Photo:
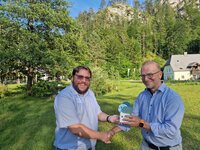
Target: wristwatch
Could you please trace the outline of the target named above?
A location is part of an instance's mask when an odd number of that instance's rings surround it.
[[[144,120],[142,118],[139,123],[139,127],[142,128],[144,127]]]
[[[111,120],[110,122],[109,117],[111,117],[109,114],[106,118],[106,121],[110,123],[111,123]]]

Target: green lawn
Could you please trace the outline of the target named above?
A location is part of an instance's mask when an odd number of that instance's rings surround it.
[[[52,145],[53,143],[55,124],[55,117],[53,107],[53,98],[43,99],[37,98],[25,97],[17,91],[13,94],[5,98],[0,98],[0,150],[52,150],[54,149]],[[185,114],[181,130],[183,138],[183,150],[196,150],[200,149],[200,116],[199,112],[200,106],[200,84],[196,85],[185,84],[183,83],[176,84],[169,84],[169,86],[179,93],[182,97],[185,105]],[[140,83],[135,83],[129,82],[123,81],[125,82],[119,82],[118,91],[106,94],[106,95],[97,98],[103,110],[109,114],[118,114],[117,108],[119,104],[123,101],[128,101],[132,104],[139,92],[143,90],[144,86]],[[138,150],[142,138],[139,129],[133,128],[128,132],[122,132],[113,137],[112,144],[106,145],[101,142],[98,142],[97,145],[96,150]],[[99,129],[103,131],[110,129],[113,125],[106,123],[99,123]]]

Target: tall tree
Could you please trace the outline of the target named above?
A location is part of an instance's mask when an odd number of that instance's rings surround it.
[[[128,0],[109,0],[108,5],[109,6],[117,3],[128,4]]]
[[[83,51],[80,51],[85,47],[79,44],[79,34],[78,27],[75,26],[74,22],[68,15],[68,3],[64,0],[46,0],[42,1],[38,0],[26,1],[17,0],[15,1],[8,1],[4,3],[0,7],[1,14],[0,20],[5,20],[1,24],[3,35],[1,39],[1,54],[4,62],[15,62],[9,67],[13,69],[11,70],[16,70],[22,73],[28,77],[27,84],[28,93],[31,93],[31,89],[33,81],[33,79],[40,69],[45,70],[53,74],[53,75],[58,71],[68,71],[69,67],[74,64],[75,60],[78,61],[82,60],[84,57]]]
[[[181,13],[183,17],[182,18],[187,22],[190,24],[190,31],[192,32],[190,32],[192,36],[191,40],[189,44],[188,51],[190,53],[200,53],[200,15],[199,11],[200,11],[199,7],[199,3],[195,2],[197,1],[191,0],[193,1],[187,1],[185,5],[183,6],[182,11],[183,12],[184,10],[184,13]]]
[[[140,7],[140,4],[138,0],[134,0],[133,3],[133,7],[138,11]]]
[[[154,14],[154,4],[153,0],[145,0],[145,11],[152,15]]]
[[[100,7],[100,9],[104,9],[106,6],[106,0],[101,0]]]

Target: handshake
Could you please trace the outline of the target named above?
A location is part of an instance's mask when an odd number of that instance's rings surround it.
[[[114,135],[115,135],[115,131],[112,129],[108,130],[110,131],[104,132],[98,132],[99,136],[98,137],[100,138],[96,138],[107,144],[111,143],[111,140]],[[119,124],[120,117],[117,115],[113,115],[111,116],[107,116],[106,121],[107,121],[114,124]]]
[[[108,122],[116,124],[122,124],[127,125],[134,127],[139,127],[139,125],[141,121],[141,119],[137,117],[132,115],[132,108],[129,102],[123,102],[123,103],[119,105],[118,110],[120,112],[120,116],[114,115],[109,117],[109,120],[107,120]],[[99,139],[100,140],[107,144],[111,143],[111,140],[114,135],[118,132],[121,131],[121,128],[117,126],[114,127],[108,131],[106,132],[100,132]]]
[[[98,133],[101,134],[99,136],[99,140],[100,140],[106,144],[110,144],[111,142],[112,137],[114,136],[115,132],[111,130],[110,130],[106,132],[102,132]]]
[[[117,124],[126,125],[127,125],[131,127],[135,127],[140,128],[140,124],[142,119],[139,118],[135,116],[128,114],[130,115],[126,115],[122,114],[125,116],[121,116],[120,114],[120,118],[118,115],[117,118],[119,118],[115,121],[119,123]],[[106,144],[112,143],[111,142],[111,140],[114,135],[118,132],[122,130],[119,126],[114,126],[113,128],[106,132],[99,132],[98,131],[99,135],[97,139],[100,140]],[[150,126],[149,129],[146,129],[150,131]],[[120,123],[119,121],[120,119]]]

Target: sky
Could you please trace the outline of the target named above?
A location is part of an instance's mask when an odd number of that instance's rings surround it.
[[[88,11],[90,7],[91,9],[92,7],[95,11],[96,12],[97,12],[100,6],[101,0],[68,0],[72,3],[72,7],[70,9],[70,16],[72,16],[74,18],[78,17],[78,14],[81,12],[86,11],[84,10]],[[131,6],[132,4],[133,0],[128,0],[128,2]],[[139,0],[142,1],[144,0]],[[107,1],[108,3],[108,0]]]
[[[91,8],[92,8],[96,11],[97,11],[100,5],[101,0],[70,0],[71,3],[72,1],[72,7],[70,9],[70,16],[74,17],[74,18],[78,16],[79,13],[84,11],[84,10],[88,11],[90,7]]]

